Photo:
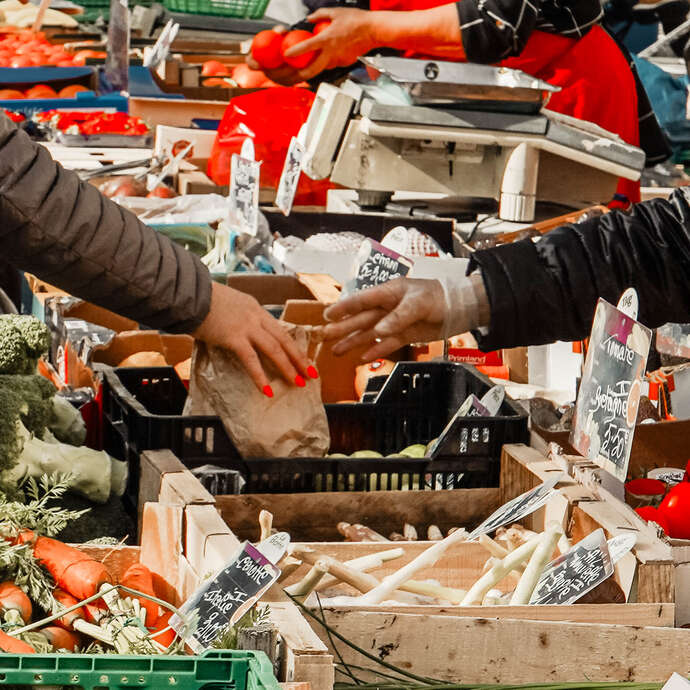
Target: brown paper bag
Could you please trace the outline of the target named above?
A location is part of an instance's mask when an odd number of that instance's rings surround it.
[[[329,451],[330,437],[325,410],[321,398],[320,380],[307,380],[306,387],[300,388],[285,382],[271,363],[262,356],[262,363],[275,393],[272,399],[259,392],[243,365],[233,353],[218,347],[209,347],[198,341],[193,352],[189,393],[184,413],[188,415],[217,415],[240,453],[244,458],[271,457],[322,457]],[[318,344],[313,328],[283,323],[300,347],[312,356]]]

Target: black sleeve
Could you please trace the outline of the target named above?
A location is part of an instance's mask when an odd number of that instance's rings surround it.
[[[520,54],[535,27],[541,0],[461,0],[457,4],[463,48],[469,62],[482,63],[494,63],[508,57]]]
[[[95,187],[80,180],[77,175],[54,162],[46,149],[34,143],[0,114],[0,245],[3,259],[17,268],[33,273],[42,279],[72,294],[150,326],[174,332],[191,332],[199,326],[209,311],[211,294],[211,278],[207,268],[192,254],[140,222],[137,217],[103,196]]]
[[[481,268],[491,310],[489,333],[479,337],[481,349],[488,350],[517,346],[578,340],[588,336],[597,300],[600,296],[615,305],[627,286],[636,288],[640,301],[639,320],[652,329],[668,322],[690,322],[690,191],[675,190],[668,201],[657,199],[637,204],[630,214],[616,211],[578,224],[559,227],[536,241],[529,239],[474,253],[469,270]]]

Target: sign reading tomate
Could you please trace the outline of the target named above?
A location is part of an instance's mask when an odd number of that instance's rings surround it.
[[[198,618],[198,625],[185,640],[195,653],[199,654],[211,647],[215,641],[229,625],[236,623],[258,600],[261,596],[279,577],[280,571],[252,544],[245,542],[240,550],[226,566],[214,577],[199,588],[180,610],[184,617],[196,611]],[[179,633],[183,633],[184,622],[180,616],[176,615],[170,619],[171,626]]]

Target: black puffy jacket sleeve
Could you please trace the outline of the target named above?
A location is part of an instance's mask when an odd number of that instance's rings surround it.
[[[32,142],[25,133],[18,130],[4,115],[0,115],[0,247],[3,259],[18,268],[35,274],[42,279],[72,294],[150,326],[174,332],[190,332],[200,325],[210,309],[211,281],[209,272],[195,256],[143,224],[134,215],[103,196],[95,187],[81,181],[75,173],[66,170],[53,160],[45,148]]]
[[[529,239],[477,252],[473,256],[469,270],[480,266],[491,309],[490,326],[487,334],[479,337],[481,349],[489,350],[516,346],[578,340],[588,336],[597,300],[601,297],[615,304],[628,286],[636,287],[640,301],[639,321],[652,328],[671,322],[690,322],[690,193],[679,189],[668,200],[656,199],[637,204],[630,213],[616,211],[578,224],[559,227],[536,241]]]

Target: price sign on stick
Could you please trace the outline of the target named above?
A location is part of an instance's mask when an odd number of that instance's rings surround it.
[[[227,626],[236,623],[239,618],[254,605],[265,591],[278,579],[280,572],[259,550],[246,541],[238,553],[217,575],[200,587],[180,609],[183,616],[196,611],[198,616],[198,625],[186,641],[195,653],[199,654],[212,646],[214,642]],[[178,632],[182,632],[183,620],[175,614],[170,620],[171,626]]]
[[[519,496],[505,504],[497,510],[482,523],[469,535],[468,540],[473,540],[484,534],[489,534],[503,525],[515,522],[534,512],[544,505],[553,496],[555,487],[561,479],[562,475],[561,474]]]
[[[306,149],[297,137],[292,137],[287,153],[286,158],[276,194],[276,205],[286,217],[290,214],[298,186],[301,173],[302,160]]]
[[[613,574],[614,568],[603,529],[598,529],[573,547],[569,551],[550,563],[541,575],[529,603],[539,605],[567,605],[575,602]]]
[[[234,216],[230,221],[238,225],[240,230],[252,236],[256,235],[258,224],[259,189],[260,179],[260,163],[254,160],[254,149],[251,139],[246,139],[242,148],[242,155],[233,154],[231,158],[231,169],[229,194],[231,209]]]
[[[577,400],[570,442],[578,451],[621,481],[626,479],[643,377],[651,340],[651,331],[637,321],[635,300],[630,300],[628,291],[621,300],[623,309],[615,307],[602,299],[598,302],[591,334],[589,347]],[[625,309],[632,302],[632,309]]]
[[[346,291],[350,293],[376,286],[397,278],[405,277],[409,272],[413,264],[411,260],[373,240],[369,239],[362,242],[356,261],[356,272],[354,280],[349,283]]]

